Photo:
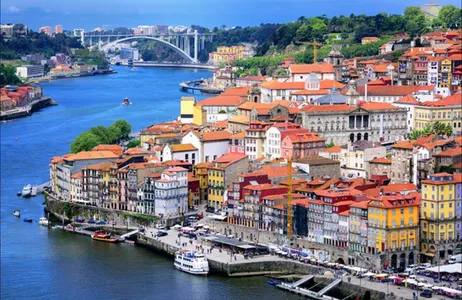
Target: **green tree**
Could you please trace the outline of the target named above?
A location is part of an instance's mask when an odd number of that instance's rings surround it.
[[[119,137],[114,135],[114,132],[103,126],[98,126],[90,129],[89,132],[97,136],[101,142],[101,143],[106,144],[110,144],[116,141]]]
[[[130,133],[131,131],[131,127],[129,123],[124,120],[117,120],[113,125],[119,128],[121,132],[121,138],[127,137]]]
[[[328,27],[326,23],[320,18],[310,18],[309,21],[309,23],[312,28],[312,37],[315,39],[319,40],[323,39],[323,36],[328,33]]]
[[[139,147],[141,144],[140,140],[132,140],[127,143],[127,148]]]
[[[0,87],[3,87],[7,85],[18,85],[22,83],[20,79],[16,76],[16,71],[14,66],[10,65],[6,65],[0,64]]]
[[[335,146],[334,142],[331,140],[331,141],[327,146],[326,144],[326,148],[331,148]]]
[[[113,124],[107,128],[111,135],[115,137],[115,140],[120,140],[118,139],[122,138],[122,134],[121,129]]]
[[[102,143],[98,136],[92,133],[88,132],[83,132],[73,141],[70,147],[70,152],[73,153],[77,153],[83,151],[88,151],[92,149],[96,146]]]
[[[404,13],[404,17],[406,24],[405,28],[407,32],[412,36],[410,37],[414,37],[418,35],[422,32],[425,27],[425,16],[421,9],[418,7],[414,6],[410,6],[406,8]]]
[[[442,7],[439,13],[439,19],[441,20],[443,24],[449,28],[460,28],[462,25],[462,14],[461,9],[456,7],[456,6],[451,5],[447,5]]]
[[[311,40],[312,28],[306,24],[303,24],[297,29],[296,34],[296,40],[299,41],[307,41]]]

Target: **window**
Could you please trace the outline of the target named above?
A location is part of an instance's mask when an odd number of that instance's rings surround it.
[[[404,213],[404,209],[402,209],[404,208],[400,209],[400,214],[403,215]]]

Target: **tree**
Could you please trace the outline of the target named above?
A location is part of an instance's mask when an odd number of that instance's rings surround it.
[[[101,142],[101,143],[106,144],[110,144],[116,141],[119,137],[114,135],[114,132],[103,126],[98,126],[90,129],[89,132],[97,136]]]
[[[335,146],[334,142],[332,141],[331,140],[329,144],[327,144],[326,148],[331,148]]]
[[[141,144],[140,140],[132,140],[127,143],[127,148],[139,147]]]
[[[6,85],[18,85],[22,83],[20,79],[15,75],[16,71],[13,65],[4,65],[0,64],[0,87],[4,87]]]
[[[77,153],[83,151],[89,151],[98,145],[101,144],[99,137],[92,133],[88,132],[83,132],[73,141],[70,147],[70,152],[73,153]]]
[[[326,23],[320,18],[310,18],[309,21],[310,25],[312,28],[312,34],[313,38],[319,40],[323,39],[323,36],[328,33],[328,27]]]
[[[442,22],[443,24],[449,28],[457,28],[462,26],[462,17],[461,13],[462,13],[461,9],[456,7],[452,5],[448,5],[442,7],[439,13],[439,18]]]
[[[124,120],[117,120],[113,125],[119,128],[121,132],[121,134],[120,138],[126,137],[130,134],[131,130],[131,126]]]
[[[407,32],[412,36],[410,37],[414,37],[420,34],[425,27],[425,16],[421,9],[418,7],[414,6],[410,6],[406,8],[404,13],[404,17],[406,24],[405,28]]]
[[[311,40],[312,31],[311,33],[312,28],[306,24],[303,24],[297,29],[296,34],[296,40],[299,41],[307,41]]]

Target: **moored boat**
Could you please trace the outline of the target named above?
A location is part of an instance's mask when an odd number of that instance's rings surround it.
[[[38,223],[43,226],[48,226],[49,224],[49,222],[47,218],[43,217],[40,218]]]
[[[20,217],[20,210],[15,210],[13,213],[14,216],[16,217]]]
[[[95,240],[112,243],[116,243],[120,240],[116,238],[111,236],[112,235],[108,233],[103,231],[97,231],[92,235],[92,239]]]
[[[274,286],[279,284],[279,282],[275,280],[268,280],[268,284],[273,285],[274,285]]]
[[[33,220],[30,218],[24,218],[23,221],[26,222],[32,223]]]
[[[29,183],[28,185],[24,186],[22,191],[21,193],[23,197],[27,197],[26,198],[31,196],[32,194],[32,187]]]
[[[207,260],[203,254],[193,251],[181,250],[175,253],[175,257],[174,264],[175,268],[184,272],[195,275],[200,275],[207,276],[209,271],[209,265]]]

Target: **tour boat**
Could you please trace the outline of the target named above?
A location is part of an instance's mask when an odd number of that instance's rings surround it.
[[[15,210],[13,214],[15,217],[20,217],[20,210]]]
[[[203,254],[197,252],[185,250],[181,250],[175,253],[175,257],[174,264],[175,268],[184,272],[196,275],[200,275],[207,276],[209,271],[209,265],[207,260]]]
[[[32,194],[32,187],[29,183],[28,185],[24,186],[22,191],[21,193],[23,197],[30,197]]]
[[[97,231],[92,235],[92,239],[95,240],[112,243],[117,243],[119,240],[117,238],[113,237],[110,236],[112,235],[108,233],[103,231]]]
[[[128,98],[124,98],[123,103],[121,104],[126,105],[130,105],[131,103],[131,102]]]
[[[49,222],[47,218],[43,217],[42,216],[39,220],[39,222],[38,222],[40,225],[47,226],[49,225]]]

